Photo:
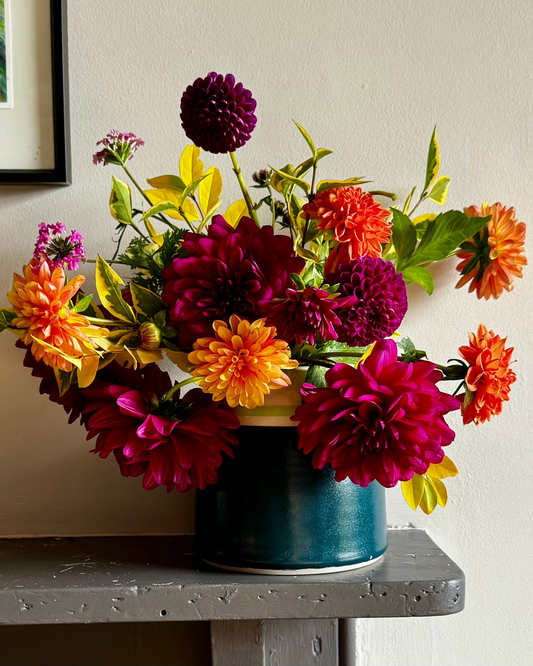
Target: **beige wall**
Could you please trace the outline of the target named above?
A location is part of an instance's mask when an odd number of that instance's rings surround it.
[[[186,84],[209,71],[232,72],[253,91],[258,102],[258,126],[249,145],[239,152],[244,172],[304,158],[306,149],[290,120],[295,117],[322,146],[332,149],[328,173],[340,178],[366,174],[381,188],[398,191],[402,197],[423,177],[427,146],[434,123],[438,123],[443,172],[453,178],[448,204],[458,208],[487,199],[515,205],[522,220],[533,220],[531,198],[533,114],[531,3],[472,0],[392,0],[320,2],[316,0],[287,2],[138,0],[74,0],[69,3],[72,131],[74,186],[67,188],[3,188],[0,192],[0,294],[9,290],[12,271],[29,258],[37,222],[61,220],[85,233],[89,253],[110,252],[113,224],[106,206],[112,167],[96,168],[90,163],[95,141],[112,128],[136,132],[148,143],[131,164],[138,177],[174,172],[185,141],[179,122],[179,98]],[[429,518],[409,510],[396,490],[389,493],[389,520],[394,526],[410,523],[423,527],[465,570],[468,582],[467,610],[458,617],[426,620],[361,621],[358,650],[362,666],[531,666],[529,637],[532,604],[525,581],[533,575],[530,553],[533,546],[530,515],[533,452],[531,432],[531,270],[513,293],[496,302],[482,303],[464,291],[455,292],[454,262],[435,268],[436,294],[429,299],[418,287],[410,288],[410,314],[401,328],[437,360],[446,361],[481,320],[509,338],[516,348],[518,381],[503,415],[490,425],[460,429],[457,416],[458,438],[450,451],[462,474],[449,483],[450,505]],[[90,455],[81,428],[67,426],[62,410],[37,394],[37,383],[20,367],[21,355],[8,334],[0,335],[0,535],[14,535],[190,532],[192,525],[192,496],[143,491],[138,480],[121,478],[113,460],[102,461]],[[215,160],[225,170],[227,201],[238,195],[226,159]]]

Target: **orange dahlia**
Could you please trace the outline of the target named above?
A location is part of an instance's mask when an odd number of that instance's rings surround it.
[[[504,290],[511,291],[514,286],[514,277],[521,278],[523,267],[527,262],[524,251],[526,224],[518,221],[513,207],[504,207],[500,202],[491,206],[485,201],[481,207],[472,206],[463,210],[469,217],[483,217],[493,215],[487,224],[472,238],[467,240],[460,246],[462,251],[458,255],[461,261],[457,267],[462,276],[455,287],[459,288],[470,282],[469,292],[476,291],[478,299],[499,298]]]
[[[78,291],[86,279],[82,276],[77,276],[65,285],[65,275],[63,269],[58,267],[51,273],[49,264],[44,261],[39,268],[35,260],[23,268],[24,276],[14,274],[13,289],[7,296],[18,316],[13,321],[13,325],[21,330],[20,339],[27,345],[32,345],[31,351],[35,358],[52,367],[57,367],[67,372],[72,371],[72,364],[65,358],[35,341],[37,339],[72,357],[81,357],[87,348],[92,349],[91,341],[83,330],[89,327],[89,322],[84,316],[72,313],[67,304]]]
[[[324,230],[333,228],[334,234],[334,239],[341,244],[342,249],[337,251],[344,255],[343,261],[366,255],[376,258],[381,256],[382,244],[386,244],[390,238],[392,223],[390,219],[390,212],[386,209],[368,193],[363,192],[361,188],[353,186],[331,189],[318,193],[312,202],[307,204],[303,208],[304,214],[309,214],[311,219],[316,220],[317,227]]]
[[[477,334],[469,333],[469,345],[460,347],[459,353],[469,366],[465,380],[467,391],[463,397],[462,408],[463,420],[465,424],[473,422],[478,425],[501,413],[504,400],[508,402],[511,385],[516,381],[516,375],[510,367],[513,348],[505,348],[506,338],[500,338],[480,323]]]
[[[198,386],[205,392],[212,394],[214,402],[226,399],[230,407],[242,406],[251,410],[264,404],[264,395],[275,389],[283,388],[291,384],[290,379],[281,370],[298,367],[298,361],[290,359],[290,350],[288,344],[282,340],[275,339],[276,328],[265,326],[265,319],[260,319],[251,323],[236,315],[231,315],[229,325],[219,319],[213,323],[215,338],[200,338],[194,344],[194,351],[188,355],[188,360],[196,366],[192,373],[196,377],[203,377]]]

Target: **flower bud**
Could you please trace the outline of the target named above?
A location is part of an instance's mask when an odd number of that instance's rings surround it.
[[[162,338],[161,331],[153,322],[145,322],[139,327],[140,343],[140,347],[149,350],[154,350],[158,348]]]
[[[270,171],[266,169],[261,170],[253,173],[251,178],[259,185],[265,185],[270,179]]]

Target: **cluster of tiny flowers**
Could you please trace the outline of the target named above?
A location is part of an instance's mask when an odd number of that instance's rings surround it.
[[[39,233],[33,255],[39,266],[45,261],[49,264],[52,270],[58,267],[62,267],[66,264],[67,269],[72,271],[77,269],[80,262],[86,262],[86,251],[83,245],[83,235],[75,229],[64,239],[61,234],[67,232],[67,228],[61,221],[54,224],[39,223]]]
[[[124,165],[127,161],[132,159],[134,154],[140,147],[144,145],[144,141],[132,133],[122,133],[112,129],[102,140],[98,141],[96,145],[102,145],[104,148],[93,155],[93,163],[96,165],[101,164],[105,165],[109,164]]]

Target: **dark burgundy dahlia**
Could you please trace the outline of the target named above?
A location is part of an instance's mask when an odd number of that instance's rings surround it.
[[[113,452],[124,476],[143,476],[143,487],[149,490],[164,484],[169,492],[176,487],[182,493],[193,487],[202,489],[218,481],[218,469],[223,461],[222,452],[233,457],[232,446],[238,443],[234,431],[239,425],[239,420],[224,402],[212,402],[210,396],[197,389],[190,390],[181,400],[177,392],[170,400],[160,401],[163,394],[171,388],[170,376],[152,363],[141,372],[136,371],[129,381],[119,384],[96,380],[89,388],[81,390],[87,401],[84,411],[89,439],[97,437],[94,453],[105,459]]]
[[[335,312],[343,324],[337,330],[339,340],[352,346],[365,346],[377,340],[383,339],[391,335],[397,330],[407,311],[408,303],[405,283],[401,274],[396,272],[393,263],[379,258],[364,256],[338,266],[335,272],[327,277],[326,282],[331,285],[339,284],[338,306]]]
[[[286,290],[286,298],[273,305],[267,318],[267,324],[276,327],[277,332],[276,337],[283,339],[289,343],[294,339],[297,345],[307,340],[313,346],[319,337],[323,340],[337,340],[337,335],[334,327],[342,324],[334,311],[337,305],[328,292],[313,286],[309,286],[301,291],[290,288]]]
[[[181,101],[181,114],[182,126],[188,138],[197,146],[211,153],[230,153],[243,146],[249,140],[258,120],[254,114],[256,103],[250,91],[244,88],[241,83],[236,83],[233,75],[229,74],[224,76],[211,71],[204,79],[199,78],[184,91]]]
[[[250,218],[242,218],[236,229],[232,227],[220,216],[215,216],[207,232],[207,236],[190,232],[185,235],[182,245],[189,257],[177,258],[163,271],[162,276],[166,282],[162,295],[163,299],[170,307],[171,325],[178,327],[178,343],[189,348],[199,337],[209,337],[213,334],[212,323],[216,320],[229,321],[230,315],[235,314],[250,320],[256,320],[268,313],[272,299],[285,294],[286,289],[292,285],[291,273],[299,273],[304,267],[304,260],[294,255],[290,238],[274,234],[271,227],[258,228]]]
[[[313,453],[312,465],[320,470],[329,462],[336,473],[335,480],[341,481],[349,477],[353,483],[365,487],[375,480],[387,488],[411,479],[414,473],[424,474],[431,463],[440,463],[445,455],[442,448],[452,442],[455,435],[445,422],[443,416],[461,406],[458,399],[439,390],[435,384],[442,379],[442,374],[429,361],[419,361],[410,364],[397,360],[397,346],[392,340],[377,341],[370,356],[356,368],[340,363],[326,373],[327,388],[317,388],[310,384],[304,384],[301,390],[303,401],[292,420],[298,421],[299,447],[307,454]]]

